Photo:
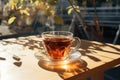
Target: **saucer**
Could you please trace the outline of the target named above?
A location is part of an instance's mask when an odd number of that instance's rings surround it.
[[[67,64],[75,61],[80,59],[81,57],[81,53],[78,51],[76,51],[69,53],[68,57],[64,60],[58,61],[53,61],[49,59],[51,58],[48,58],[47,53],[43,50],[38,51],[36,54],[35,52],[35,57],[41,62],[48,63],[52,65],[58,65]]]
[[[87,64],[84,60],[81,59],[81,53],[78,51],[71,52],[68,56],[68,58],[64,60],[60,61],[52,61],[47,57],[47,53],[43,50],[38,51],[36,54],[35,52],[35,57],[39,60],[38,63],[39,66],[44,69],[47,70],[60,73],[65,72],[69,73],[70,71],[70,73],[76,71],[81,72],[81,69],[83,72],[86,68]]]

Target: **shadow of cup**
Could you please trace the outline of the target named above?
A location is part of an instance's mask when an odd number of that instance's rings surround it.
[[[87,64],[84,60],[80,59],[76,60],[72,62],[67,63],[63,64],[65,63],[63,61],[62,64],[53,64],[45,62],[40,60],[38,63],[38,65],[42,68],[46,70],[51,71],[58,73],[59,76],[64,79],[71,77],[78,74],[79,73],[87,71]]]

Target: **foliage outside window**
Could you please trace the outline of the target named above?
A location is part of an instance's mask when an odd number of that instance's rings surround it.
[[[8,23],[11,27],[11,28],[15,27],[13,25],[17,26],[17,28],[27,27],[34,26],[35,23],[39,22],[41,25],[42,26],[43,26],[45,22],[49,19],[51,19],[48,21],[52,21],[50,22],[56,24],[61,25],[65,24],[64,23],[63,19],[56,14],[56,10],[57,0],[9,0],[4,7],[4,15],[6,18],[8,22]],[[50,24],[46,24],[47,26],[51,26]]]
[[[7,16],[7,20],[11,28],[15,27],[13,25],[17,25],[15,26],[16,29],[16,26],[21,29],[23,27],[29,28],[30,26],[34,27],[34,24],[40,23],[39,27],[40,26],[49,26],[49,27],[55,24],[62,25],[64,25],[64,23],[63,19],[59,16],[57,15],[56,10],[57,12],[56,7],[58,3],[58,1],[66,1],[64,0],[9,0],[7,4],[4,7],[5,12],[4,15]],[[71,12],[73,11],[77,13],[77,18],[81,19],[84,28],[87,28],[87,26],[84,22],[84,20],[81,15],[80,12],[80,8],[78,7],[81,7],[80,5],[81,3],[83,7],[86,7],[89,2],[95,10],[96,9],[95,6],[96,8],[96,3],[103,2],[99,0],[79,0],[81,1],[77,0],[65,0],[69,2],[71,6],[67,7],[68,11],[66,12],[69,14],[73,13]],[[100,28],[100,27],[98,23],[96,23],[96,27],[98,28],[96,32],[97,32],[100,37],[103,33]],[[104,0],[108,2],[112,0]],[[75,4],[77,3],[75,2],[79,3],[79,4],[78,4]],[[96,21],[98,21],[97,19],[96,17]],[[79,5],[79,6],[77,6],[77,5]],[[97,17],[97,14],[96,15]]]

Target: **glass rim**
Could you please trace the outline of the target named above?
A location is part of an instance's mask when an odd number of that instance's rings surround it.
[[[46,31],[44,32],[40,35],[49,34],[53,34],[58,33],[62,33],[61,35],[65,34],[64,33],[71,34],[69,35],[73,36],[73,33],[69,31]]]

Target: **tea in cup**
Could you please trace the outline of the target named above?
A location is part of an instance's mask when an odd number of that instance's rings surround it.
[[[58,61],[65,60],[68,56],[72,50],[72,48],[73,46],[72,46],[75,41],[78,40],[78,42],[74,45],[74,50],[79,48],[80,44],[80,42],[79,38],[75,38],[73,37],[73,33],[72,33],[68,31],[46,31],[48,32],[43,32],[42,34],[43,44],[47,53],[48,57],[53,61]]]

